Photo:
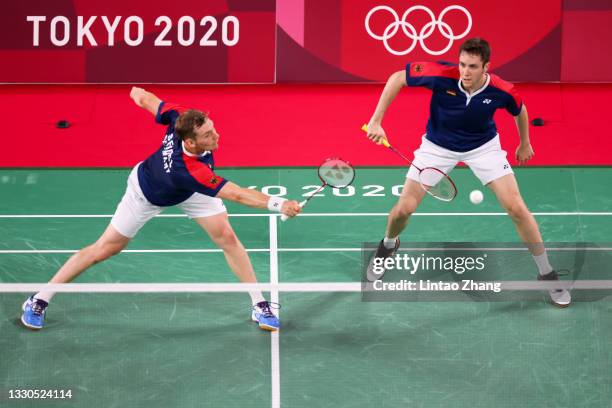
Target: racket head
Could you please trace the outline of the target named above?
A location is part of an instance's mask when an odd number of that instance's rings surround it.
[[[318,172],[319,177],[324,184],[336,188],[343,188],[349,186],[354,181],[355,175],[355,170],[349,162],[337,157],[326,159],[319,167]]]
[[[431,167],[426,167],[419,171],[419,181],[421,186],[428,194],[441,201],[452,201],[457,195],[457,189],[455,184],[449,176],[437,168]]]

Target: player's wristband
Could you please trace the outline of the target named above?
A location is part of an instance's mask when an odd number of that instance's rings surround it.
[[[284,202],[288,200],[285,199],[280,197],[273,197],[275,196],[271,197],[270,198],[267,204],[268,210],[274,212],[281,212],[281,209]]]

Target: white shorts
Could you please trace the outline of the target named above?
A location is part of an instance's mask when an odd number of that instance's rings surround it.
[[[513,174],[513,171],[507,159],[507,152],[501,149],[499,135],[483,145],[470,151],[464,152],[457,152],[446,149],[435,144],[427,139],[424,134],[422,139],[422,143],[419,149],[414,152],[414,165],[422,169],[428,167],[433,167],[442,171],[448,175],[459,162],[464,162],[472,171],[484,186],[485,185],[499,178],[508,174]],[[410,166],[407,177],[418,182],[419,180],[419,171],[414,166]]]
[[[126,191],[114,214],[111,223],[116,230],[123,235],[129,238],[133,238],[137,233],[150,219],[159,214],[167,207],[163,207],[157,206],[149,202],[145,197],[139,185],[138,176],[138,170],[140,163],[132,169],[128,178]],[[198,218],[211,216],[226,212],[226,209],[222,200],[218,198],[208,196],[198,193],[194,193],[191,197],[177,205],[190,218]]]

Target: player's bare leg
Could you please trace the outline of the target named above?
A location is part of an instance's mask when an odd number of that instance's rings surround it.
[[[513,174],[508,174],[489,183],[488,186],[495,194],[500,204],[506,211],[512,220],[521,239],[528,247],[538,267],[540,280],[557,280],[558,276],[549,262],[538,225],[535,219],[525,204],[520,193],[518,185]],[[561,307],[565,307],[569,305],[571,301],[571,296],[569,292],[565,290],[551,290],[549,293],[554,304]]]
[[[197,218],[195,220],[208,234],[218,247],[223,250],[225,257],[230,268],[241,282],[250,283],[256,283],[257,279],[251,262],[247,252],[235,233],[229,222],[227,213],[222,213],[213,216]],[[252,320],[258,323],[260,328],[271,331],[277,330],[280,326],[278,319],[272,311],[270,303],[266,301],[260,291],[249,291],[253,307],[253,311],[251,315]]]
[[[367,280],[374,281],[383,278],[384,271],[375,271],[373,262],[377,258],[385,258],[393,256],[399,247],[400,243],[398,236],[407,226],[410,216],[415,212],[426,193],[419,183],[406,177],[404,185],[403,191],[398,201],[389,213],[385,239],[380,242],[376,252],[370,261],[366,273]]]
[[[215,244],[223,251],[228,264],[231,269],[241,282],[250,283],[256,283],[257,281],[255,273],[249,257],[244,247],[236,235],[229,222],[227,213],[223,213],[212,216],[197,218],[194,219],[207,233]]]
[[[390,238],[398,237],[402,231],[406,228],[410,217],[417,209],[426,193],[419,183],[411,179],[406,178],[401,196],[389,214],[386,232],[386,236]]]
[[[53,284],[70,282],[74,279],[81,273],[94,264],[101,262],[120,252],[126,247],[130,240],[130,238],[124,236],[117,231],[113,226],[109,224],[106,230],[95,243],[82,249],[75,254],[58,270],[49,283]],[[41,329],[44,325],[44,320],[47,306],[54,294],[51,290],[43,290],[29,297],[23,305],[23,314],[21,318],[22,323],[27,327],[33,329]]]
[[[93,244],[82,249],[71,257],[58,271],[51,280],[50,283],[61,283],[70,282],[86,269],[95,264],[103,261],[119,253],[128,245],[130,238],[124,236],[117,231],[110,223],[107,228],[100,238]]]
[[[512,220],[522,241],[528,245],[531,253],[535,256],[542,255],[545,251],[540,231],[536,221],[524,202],[520,193],[518,185],[513,174],[508,174],[493,181],[487,185],[495,194],[500,204],[506,211]]]

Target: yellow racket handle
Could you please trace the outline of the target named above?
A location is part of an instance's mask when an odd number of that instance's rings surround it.
[[[381,144],[382,142],[382,145],[388,148],[392,147],[391,146],[385,137],[384,139],[383,137]],[[365,124],[361,127],[361,130],[367,133],[368,131],[368,126],[369,125]]]

